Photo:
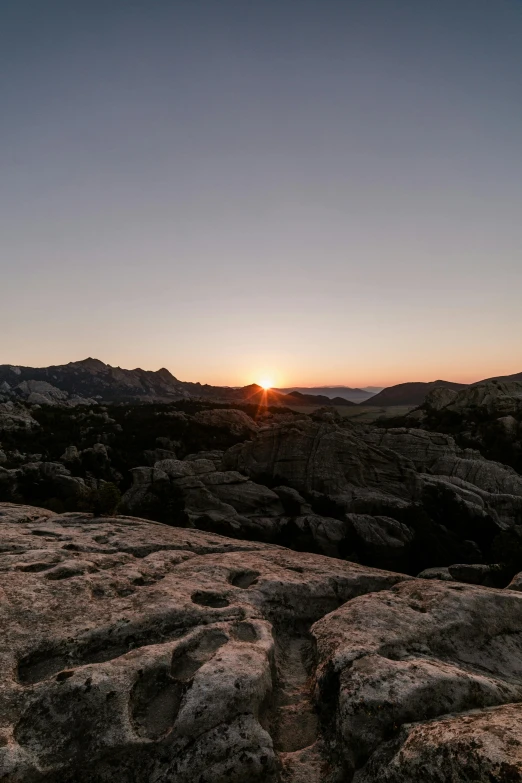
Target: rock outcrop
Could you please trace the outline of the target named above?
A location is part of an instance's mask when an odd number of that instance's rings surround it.
[[[49,383],[45,381],[29,380],[24,380],[13,389],[17,393],[30,403],[37,404],[54,404],[65,401],[68,397],[68,394]]]
[[[245,440],[253,434],[257,432],[258,428],[253,419],[241,410],[233,409],[223,409],[218,408],[201,411],[195,414],[194,418],[194,422],[205,427],[218,428],[223,428],[230,432],[233,436],[241,438]]]
[[[410,497],[414,476],[413,467],[410,462],[364,441],[352,427],[338,425],[335,420],[315,421],[307,417],[301,417],[293,421],[273,424],[262,428],[256,438],[246,443],[235,446],[228,450],[223,459],[223,468],[242,472],[254,479],[260,478],[287,484],[299,491],[316,491],[330,495],[339,495],[356,488],[369,488],[398,497]]]
[[[416,783],[445,783],[449,780],[475,783],[508,782],[518,783],[522,778],[522,758],[520,738],[522,727],[522,708],[517,704],[504,706],[426,723],[404,726],[396,740],[388,742],[375,755],[364,770],[354,776],[353,783]]]
[[[0,403],[0,433],[5,432],[29,432],[38,428],[38,422],[34,419],[26,408],[9,401],[9,402]]]
[[[478,450],[459,448],[453,437],[442,433],[409,428],[383,429],[371,428],[363,435],[364,439],[380,448],[389,449],[411,461],[418,472],[418,483],[421,493],[424,489],[435,488],[451,494],[469,517],[477,520],[477,528],[488,528],[490,538],[505,528],[522,521],[522,476],[509,466],[483,457]]]
[[[310,624],[356,595],[387,589],[405,577],[314,555],[298,554],[276,547],[232,540],[198,531],[177,529],[133,518],[97,518],[76,514],[54,515],[46,510],[0,504],[1,625],[3,636],[0,651],[0,780],[58,783],[101,781],[119,783],[223,781],[270,783],[283,779],[322,781],[328,764],[319,715],[311,688],[315,662]]]
[[[407,577],[333,559],[122,516],[98,518],[77,513],[57,515],[42,509],[0,503],[0,623],[3,635],[0,650],[0,779],[22,783],[151,783],[223,783],[340,783],[419,783],[522,781],[522,760],[519,735],[522,724],[522,596],[519,592]]]
[[[206,402],[182,401],[176,404],[98,406],[79,408],[8,403],[1,406],[0,500],[44,505],[57,511],[114,511],[122,492],[128,513],[176,525],[189,526],[234,537],[274,543],[414,574],[431,567],[446,567],[455,563],[488,564],[503,561],[509,548],[507,533],[522,522],[522,477],[515,467],[522,423],[512,414],[494,420],[498,459],[487,459],[481,452],[462,443],[462,435],[429,431],[426,424],[413,427],[356,426],[329,406],[310,414],[255,412],[210,406]],[[510,558],[511,576],[522,568],[522,557]],[[504,464],[502,448],[507,442],[513,465]],[[106,372],[95,363],[88,371],[101,376]],[[34,386],[11,370],[27,391]],[[103,505],[97,492],[108,483],[114,487],[105,488]],[[424,414],[430,426],[439,413]],[[35,381],[43,394],[46,381]]]
[[[426,396],[424,403],[425,408],[431,411],[439,411],[448,405],[454,402],[458,396],[458,392],[456,390],[445,387],[435,387]]]
[[[239,528],[250,517],[273,517],[283,514],[283,507],[277,495],[265,486],[249,481],[247,477],[234,471],[218,471],[214,462],[208,459],[183,460],[159,460],[152,468],[137,468],[132,471],[133,485],[124,496],[123,505],[129,512],[136,513],[166,501],[177,503],[181,515],[164,521],[181,522],[186,518],[187,522],[194,525],[202,518],[218,523],[228,523]]]
[[[380,567],[401,567],[406,561],[414,533],[404,524],[387,516],[351,513],[345,514],[339,519],[315,513],[309,503],[293,488],[283,486],[272,489],[251,480],[237,471],[218,469],[215,462],[201,458],[182,461],[176,460],[157,461],[152,468],[137,468],[132,471],[134,484],[123,497],[122,508],[128,513],[156,517],[163,514],[162,521],[205,530],[239,538],[284,544],[296,549],[356,560],[360,558]]]
[[[313,416],[283,417],[265,422],[245,440],[210,460],[203,455],[191,455],[184,460],[158,460],[153,466],[133,469],[133,485],[123,498],[125,512],[232,536],[275,543],[416,574],[425,567],[491,562],[493,540],[522,519],[522,477],[510,467],[483,458],[477,450],[459,448],[451,435],[410,428],[356,428],[326,409]]]
[[[448,404],[457,399],[447,392],[458,392],[458,400],[471,400],[473,405],[477,403],[481,406],[484,395],[482,391],[477,393],[473,391],[480,388],[485,390],[486,396],[492,395],[497,397],[497,389],[502,394],[513,395],[519,395],[522,379],[522,372],[513,375],[483,380],[471,385],[440,380],[428,383],[420,382],[408,382],[385,388],[364,404],[375,406],[421,406],[428,402],[426,407],[436,410],[444,406],[444,399]]]
[[[475,415],[479,413],[498,416],[503,416],[522,411],[522,383],[511,381],[499,381],[493,380],[481,383],[460,391],[445,407],[448,411],[464,416]]]
[[[507,528],[522,522],[522,477],[512,467],[484,458],[477,450],[460,448],[451,435],[411,428],[380,429],[375,427],[358,428],[333,420],[319,422],[304,418],[294,421],[268,425],[252,441],[232,447],[224,456],[222,466],[247,474],[251,479],[267,482],[283,481],[301,492],[320,493],[334,500],[337,507],[345,512],[389,517],[408,524],[404,510],[422,505],[439,526],[436,538],[442,542],[449,530],[463,542],[470,541],[489,556],[493,539]],[[471,550],[453,551],[453,556],[474,562]],[[449,565],[454,561],[449,550],[439,565]]]
[[[372,428],[363,437],[380,448],[390,449],[412,461],[419,472],[445,477],[455,481],[455,486],[462,482],[468,485],[473,493],[474,487],[486,493],[497,495],[513,495],[522,498],[522,476],[508,466],[485,459],[478,451],[458,448],[452,436],[436,432],[430,432],[418,429],[403,428],[383,430]]]
[[[15,497],[21,493],[25,487],[29,487],[35,497],[49,495],[54,498],[65,500],[69,498],[79,499],[87,494],[89,487],[96,487],[96,480],[91,480],[88,484],[84,478],[72,476],[70,470],[60,463],[36,461],[23,464],[20,468],[8,469],[0,468],[0,487],[3,495],[9,495]]]
[[[417,575],[419,578],[461,582],[492,587],[505,587],[509,577],[506,567],[501,564],[454,564],[447,567],[426,569]],[[508,586],[511,589],[516,589],[516,576]]]
[[[339,766],[347,780],[356,771],[354,781],[369,783],[388,781],[457,781],[522,780],[520,742],[511,746],[509,740],[522,724],[522,676],[519,663],[522,652],[522,597],[513,592],[435,581],[411,580],[383,592],[356,598],[320,620],[311,628],[318,648],[317,699],[331,711],[330,733],[333,753],[341,755]],[[511,703],[510,707],[492,714],[488,709]],[[506,719],[506,739],[498,738]],[[501,777],[502,769],[508,769],[512,777]]]

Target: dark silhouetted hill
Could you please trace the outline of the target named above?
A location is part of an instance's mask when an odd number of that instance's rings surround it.
[[[466,384],[442,380],[437,380],[433,382],[409,382],[387,387],[364,403],[365,405],[386,407],[408,405],[417,406],[423,403],[427,394],[434,388],[443,387],[457,391],[468,386],[474,386],[485,381],[495,380],[504,382],[509,381],[522,382],[522,372],[510,375],[502,376],[480,380],[472,384]]]
[[[390,406],[397,406],[408,405],[417,406],[422,404],[427,394],[433,389],[439,387],[446,387],[457,391],[467,386],[467,384],[456,383],[449,381],[437,380],[433,382],[409,382],[400,384],[386,388],[378,394],[365,402],[364,405],[385,407]]]
[[[361,403],[373,396],[376,392],[368,389],[354,388],[342,386],[326,387],[296,387],[280,388],[276,390],[284,394],[296,392],[304,395],[323,396],[330,399],[341,398],[356,403]]]

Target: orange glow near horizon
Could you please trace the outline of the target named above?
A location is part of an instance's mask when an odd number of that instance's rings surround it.
[[[280,367],[274,363],[267,371],[256,372],[254,368],[230,367],[226,376],[221,368],[219,373],[205,373],[205,382],[220,385],[244,386],[255,382],[264,389],[329,387],[344,386],[352,388],[378,387],[382,388],[410,382],[430,382],[441,380],[470,384],[489,378],[522,372],[522,359],[515,357],[506,362],[499,359],[480,363],[462,360],[458,362],[427,360],[417,360],[414,367],[409,364],[398,365],[393,358],[386,356],[348,367],[332,367],[318,361],[317,366],[303,368],[296,362],[282,360]],[[178,370],[178,377],[182,377]]]

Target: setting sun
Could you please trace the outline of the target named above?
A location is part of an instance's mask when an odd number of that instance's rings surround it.
[[[268,390],[272,388],[273,382],[272,384],[272,380],[265,378],[261,380],[260,379],[259,384],[264,390]]]

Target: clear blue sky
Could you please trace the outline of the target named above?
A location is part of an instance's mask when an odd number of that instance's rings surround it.
[[[522,7],[520,0],[21,0],[0,0],[0,362],[45,365],[93,356],[120,366],[167,367],[181,379],[236,384],[268,377],[279,385],[324,383],[381,384],[441,377],[463,381],[522,370]]]

